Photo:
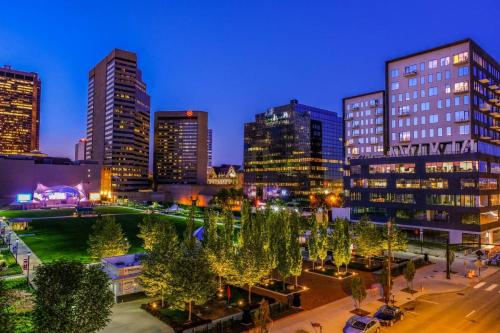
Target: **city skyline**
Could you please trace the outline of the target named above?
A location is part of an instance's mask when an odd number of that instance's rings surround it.
[[[164,109],[207,109],[214,132],[214,163],[242,163],[243,149],[243,123],[251,120],[255,113],[264,112],[269,106],[282,104],[294,97],[307,104],[335,111],[341,116],[341,102],[343,97],[384,88],[382,63],[387,60],[457,40],[470,37],[496,57],[500,52],[500,46],[495,43],[494,11],[488,9],[494,5],[494,1],[482,1],[483,6],[476,6],[474,14],[483,18],[481,24],[471,26],[454,24],[453,17],[460,17],[468,5],[459,1],[452,6],[425,1],[418,6],[387,4],[386,8],[369,3],[361,7],[354,4],[327,4],[322,2],[313,7],[294,2],[286,6],[278,4],[198,4],[166,5],[152,4],[140,8],[133,14],[119,10],[105,24],[119,24],[124,33],[119,36],[99,35],[101,24],[84,29],[83,25],[90,21],[102,21],[100,12],[91,12],[92,6],[51,4],[42,9],[36,4],[24,4],[30,8],[15,7],[29,17],[37,17],[42,12],[47,22],[43,27],[25,23],[33,20],[25,19],[22,26],[7,16],[0,28],[0,42],[11,47],[0,50],[0,60],[18,70],[38,73],[44,84],[41,109],[40,149],[52,156],[73,156],[74,144],[85,135],[86,102],[87,98],[86,77],[89,70],[115,47],[135,52],[140,57],[145,81],[150,88],[152,112]],[[446,7],[450,29],[441,29],[440,14]],[[141,15],[151,17],[146,24],[135,19]],[[69,14],[61,19],[49,21],[62,13]],[[290,57],[290,46],[294,51],[294,57]],[[354,77],[365,77],[361,83]],[[394,25],[377,23],[392,21]],[[423,13],[420,8],[430,9]],[[60,140],[61,135],[69,140]],[[88,43],[91,47],[81,48]]]

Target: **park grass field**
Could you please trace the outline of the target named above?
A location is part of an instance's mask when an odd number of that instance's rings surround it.
[[[92,225],[96,222],[97,217],[63,217],[61,218],[44,218],[33,220],[30,224],[29,229],[18,233],[21,238],[34,253],[44,262],[49,262],[61,259],[82,261],[84,263],[89,263],[94,262],[87,252],[87,243],[89,235],[92,231]],[[137,213],[138,211],[134,210],[135,214],[127,214],[122,212],[115,216],[116,221],[120,224],[131,246],[129,253],[143,252],[142,241],[136,236],[139,232],[138,224],[143,220],[145,214]],[[159,219],[172,223],[180,236],[181,238],[185,229],[185,218],[157,215]]]
[[[26,210],[0,210],[0,217],[11,218],[42,218],[55,217],[68,216],[72,215],[75,211],[75,209],[69,208],[63,208],[61,209],[48,209]],[[105,214],[139,214],[142,212],[137,209],[127,207],[113,206],[97,206],[93,209],[96,213]]]

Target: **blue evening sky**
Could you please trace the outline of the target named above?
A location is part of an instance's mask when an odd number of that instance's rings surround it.
[[[41,150],[51,155],[73,157],[75,143],[86,132],[87,75],[90,68],[116,47],[137,52],[144,79],[148,86],[152,111],[190,108],[209,111],[210,127],[214,129],[214,163],[242,163],[243,123],[252,120],[254,114],[272,106],[282,105],[295,97],[302,103],[341,112],[341,99],[346,96],[384,88],[384,60],[469,37],[474,39],[493,56],[500,60],[499,18],[500,4],[499,0],[417,0],[411,1],[401,0],[259,1],[180,0],[138,1],[14,1],[2,1],[0,8],[0,65],[9,64],[15,69],[38,72],[42,80]]]

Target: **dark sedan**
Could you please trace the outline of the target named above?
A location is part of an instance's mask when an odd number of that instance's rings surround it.
[[[403,312],[400,308],[395,306],[384,305],[378,309],[374,316],[383,326],[391,326],[396,322],[400,320],[403,320],[404,316]]]

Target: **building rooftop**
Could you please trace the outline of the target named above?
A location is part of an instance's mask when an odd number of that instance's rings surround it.
[[[112,257],[102,258],[102,261],[109,264],[113,265],[116,268],[122,268],[126,267],[139,266],[142,258],[144,255],[144,253],[138,253],[134,254],[129,254],[120,256],[116,256]]]

